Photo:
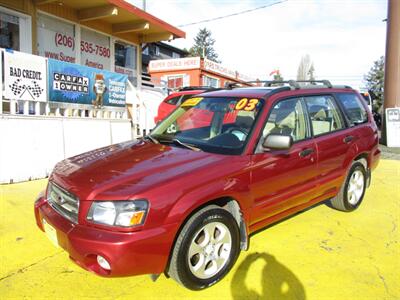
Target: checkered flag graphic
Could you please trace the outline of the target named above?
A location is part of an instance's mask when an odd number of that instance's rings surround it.
[[[28,86],[28,88],[31,93],[32,94],[37,98],[42,94],[43,90],[36,81],[33,81],[33,88],[32,86]]]
[[[25,85],[21,84],[21,79],[17,79],[12,85],[9,85],[10,88],[12,92],[15,96],[21,94],[25,89],[26,88]]]
[[[23,84],[21,79],[18,79],[14,81],[12,85],[9,85],[10,88],[13,94],[16,96],[22,97],[26,90],[29,93],[33,100],[40,97],[40,96],[44,90],[36,81],[32,81],[33,86]]]

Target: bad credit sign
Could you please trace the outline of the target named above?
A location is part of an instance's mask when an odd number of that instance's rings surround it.
[[[11,50],[6,50],[4,53],[4,98],[12,100],[19,100],[38,101],[45,102],[47,99],[47,80],[46,59],[42,57],[19,52]]]

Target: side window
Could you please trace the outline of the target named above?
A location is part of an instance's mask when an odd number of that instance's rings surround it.
[[[357,95],[353,93],[347,93],[349,94],[342,93],[338,93],[336,96],[341,103],[344,109],[344,111],[346,115],[349,120],[351,125],[355,124],[354,125],[362,123],[367,122],[368,118],[366,109],[365,109]]]
[[[314,136],[320,135],[331,132],[341,129],[345,127],[345,125],[341,117],[340,112],[331,96],[313,96],[309,97],[304,97],[306,103],[310,118]]]
[[[302,140],[309,137],[306,119],[306,112],[304,111],[302,103],[300,98],[293,98],[278,102],[272,109],[262,133],[262,137],[260,140],[261,145],[266,136],[270,134],[277,134],[288,135],[292,136],[294,142]]]
[[[177,96],[172,98],[171,98],[165,101],[165,103],[173,105],[177,105],[178,101],[180,100],[182,96]]]

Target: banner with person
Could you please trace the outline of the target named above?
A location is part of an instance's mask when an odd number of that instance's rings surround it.
[[[16,100],[39,101],[43,102],[47,101],[47,86],[46,59],[42,57],[8,49],[3,51],[4,53],[4,98],[12,100]]]
[[[48,59],[49,96],[49,101],[56,102],[80,104],[93,105],[97,108],[104,106],[124,107],[126,103],[126,93],[127,75],[112,72],[75,64],[60,61],[51,59]]]

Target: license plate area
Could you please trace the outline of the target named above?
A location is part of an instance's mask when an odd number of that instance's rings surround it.
[[[57,233],[56,229],[51,225],[44,219],[43,218],[42,222],[46,235],[51,242],[52,242],[54,246],[58,248],[59,246],[58,242]]]

